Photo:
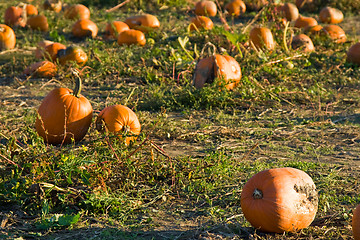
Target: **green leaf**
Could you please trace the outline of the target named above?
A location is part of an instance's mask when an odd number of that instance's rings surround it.
[[[64,215],[60,217],[59,217],[58,221],[59,225],[64,226],[70,226],[78,222],[80,217],[80,214],[75,214],[77,215]]]

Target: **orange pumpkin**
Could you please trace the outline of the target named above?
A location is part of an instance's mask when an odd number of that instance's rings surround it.
[[[89,19],[90,17],[90,10],[85,6],[81,4],[74,4],[76,5],[72,5],[67,8],[66,9],[64,13],[65,18],[68,19]]]
[[[129,28],[142,31],[143,32],[147,32],[160,27],[160,23],[156,16],[149,14],[145,14],[143,15],[131,16],[124,21],[129,27]]]
[[[108,22],[106,26],[105,32],[105,36],[108,38],[116,38],[120,32],[130,29],[128,25],[125,23],[121,21],[111,21],[113,22]]]
[[[265,232],[274,232],[278,233],[289,232],[294,232],[309,226],[313,220],[316,214],[318,206],[318,196],[314,182],[308,174],[298,169],[288,168],[280,168],[265,170],[258,173],[249,179],[243,187],[241,195],[241,207],[245,217],[251,224],[255,228]]]
[[[35,58],[39,59],[44,57],[45,53],[45,48],[50,45],[54,43],[53,41],[45,40],[38,42],[35,52]]]
[[[43,8],[46,10],[54,11],[58,13],[59,12],[62,10],[62,1],[60,0],[45,0],[43,4]]]
[[[305,17],[301,15],[296,19],[296,20],[294,24],[295,27],[300,28],[307,28],[313,26],[318,25],[318,23],[315,18],[309,17]]]
[[[231,56],[215,54],[216,55],[201,59],[198,63],[197,63],[193,78],[193,85],[198,89],[203,87],[207,83],[212,84],[217,77],[220,81],[219,82],[220,85],[224,85],[227,90],[230,90],[236,87],[239,83],[242,77],[241,70],[239,63]]]
[[[33,74],[39,77],[50,78],[55,76],[57,72],[57,68],[55,64],[49,61],[42,61],[34,63],[24,70],[24,74],[28,75],[32,75]]]
[[[121,105],[113,105],[105,108],[100,112],[96,120],[96,127],[98,131],[103,132],[105,129],[110,132],[115,134],[122,139],[125,137],[125,143],[128,145],[131,141],[135,141],[140,133],[141,129],[141,125],[135,113],[129,108],[125,106]]]
[[[296,50],[298,49],[304,52],[310,52],[315,50],[315,48],[311,39],[307,35],[303,34],[298,34],[300,35],[296,35],[292,40],[291,45],[294,50]]]
[[[275,44],[272,33],[271,33],[270,29],[269,29],[265,27],[255,27],[250,31],[250,35],[249,38],[250,42],[256,49],[260,49],[265,50],[263,49],[271,50],[275,49]]]
[[[81,88],[81,81],[78,77],[74,91],[67,88],[57,88],[51,91],[43,100],[38,110],[38,116],[35,125],[37,133],[43,138],[46,143],[57,145],[58,144],[67,144],[72,142],[72,139],[77,142],[83,139],[87,132],[91,123],[93,110],[91,104],[85,97],[80,94]]]
[[[36,15],[34,16],[30,16],[27,20],[27,24],[31,29],[35,30],[39,30],[43,32],[44,32],[48,31],[49,27],[47,19],[44,15]]]
[[[312,26],[305,28],[305,30],[308,34],[315,35],[320,35],[321,32],[323,28],[321,25],[314,25],[316,26]]]
[[[141,46],[144,46],[146,43],[146,39],[144,33],[138,30],[130,29],[131,30],[126,30],[119,33],[117,40],[118,44],[121,45],[128,45],[137,44]]]
[[[58,51],[57,56],[60,64],[64,65],[70,62],[74,62],[79,65],[82,66],[87,62],[88,58],[87,54],[82,49],[82,48],[74,46],[70,46],[65,49],[62,49]]]
[[[209,1],[204,0],[197,2],[195,5],[195,13],[196,15],[205,16],[209,16],[213,17],[216,16],[217,11],[217,7],[215,3],[213,1]]]
[[[10,7],[9,7],[5,10],[4,19],[5,24],[9,26],[17,26],[24,27],[26,23],[23,17],[23,9],[20,7],[16,7],[12,6]]]
[[[16,37],[14,32],[12,28],[4,24],[0,24],[0,51],[3,50],[13,49],[15,47],[16,43]]]
[[[95,23],[88,19],[81,19],[74,23],[74,24],[72,27],[72,34],[76,37],[81,38],[88,37],[92,37],[92,38],[96,37],[98,32],[98,28],[96,24]]]
[[[246,12],[246,7],[245,3],[241,0],[233,0],[225,5],[225,9],[228,13],[230,15],[237,17]]]
[[[334,42],[338,43],[342,43],[346,42],[346,35],[343,29],[340,27],[336,25],[326,25],[328,26],[324,26],[321,33],[323,34],[321,35],[325,35],[331,38]]]
[[[53,43],[45,47],[45,57],[53,61],[56,61],[57,57],[58,51],[62,49],[66,49],[66,46],[60,43],[56,43],[58,42],[54,43]]]
[[[343,21],[344,16],[342,12],[338,9],[330,7],[325,7],[323,8],[322,8],[319,14],[319,18],[321,22],[326,23],[333,24],[337,24]]]
[[[352,228],[354,240],[360,240],[360,204],[354,209],[353,213],[352,222]]]
[[[192,19],[192,24],[190,26],[190,30],[192,31],[196,29],[202,29],[209,30],[213,28],[213,23],[211,19],[205,16],[197,16],[193,18]]]
[[[353,63],[359,65],[360,65],[360,42],[359,42],[357,43],[356,43],[349,48],[347,52],[347,62]]]
[[[27,16],[34,15],[38,15],[38,11],[36,7],[35,6],[31,4],[27,4],[26,7],[26,12]]]
[[[281,8],[282,12],[283,12],[286,19],[286,20],[291,21],[295,21],[299,16],[299,11],[295,4],[291,3],[285,3]]]

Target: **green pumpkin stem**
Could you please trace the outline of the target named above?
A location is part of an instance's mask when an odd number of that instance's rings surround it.
[[[78,95],[80,95],[82,87],[82,82],[77,70],[73,69],[72,72],[75,76],[76,77],[75,82],[75,87],[73,91],[73,95],[78,98],[81,97]]]

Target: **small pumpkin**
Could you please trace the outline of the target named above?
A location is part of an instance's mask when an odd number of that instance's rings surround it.
[[[282,11],[287,21],[295,21],[299,16],[299,11],[295,4],[291,3],[285,3],[281,8]]]
[[[65,18],[68,19],[89,19],[90,17],[90,10],[85,6],[81,4],[74,4],[76,5],[72,5],[67,8],[66,9],[64,13]]]
[[[304,52],[310,52],[315,50],[315,48],[311,39],[307,35],[303,34],[300,34],[293,37],[291,44],[292,48],[295,50],[299,49],[300,50]]]
[[[337,25],[334,25],[330,24],[332,25],[327,25],[323,27],[321,34],[329,37],[336,43],[343,43],[347,41],[346,35],[343,29]]]
[[[98,28],[96,24],[95,23],[88,19],[81,19],[79,20],[73,24],[72,29],[72,34],[76,37],[81,38],[88,37],[92,37],[92,38],[96,37],[98,32]]]
[[[88,58],[87,54],[86,53],[82,48],[75,46],[71,46],[64,49],[60,49],[57,54],[58,59],[60,64],[64,65],[70,62],[74,62],[80,66],[82,66],[87,62]]]
[[[271,50],[275,49],[275,43],[270,29],[265,27],[254,27],[250,32],[249,38],[251,46],[252,44],[256,49],[260,49],[265,50],[263,49]]]
[[[15,47],[16,43],[16,36],[12,28],[4,24],[0,24],[0,51],[5,50],[12,49]]]
[[[323,8],[322,8],[319,14],[319,18],[320,22],[325,23],[333,24],[337,24],[343,21],[344,17],[343,13],[338,9],[330,7],[325,7]]]
[[[246,4],[241,0],[233,0],[225,5],[225,9],[228,13],[229,15],[237,17],[246,12]]]
[[[44,32],[48,31],[49,27],[47,19],[44,15],[36,15],[34,16],[30,16],[27,20],[27,24],[31,29],[35,30],[39,30],[43,32]]]
[[[256,174],[249,179],[243,187],[241,195],[241,207],[245,217],[251,224],[255,228],[265,232],[273,232],[277,233],[290,232],[295,232],[309,226],[313,220],[316,214],[318,206],[318,196],[315,185],[310,176],[303,171],[293,168],[285,167],[265,170]]]
[[[45,61],[42,61],[34,63],[25,69],[24,72],[25,75],[31,75],[33,74],[39,77],[50,78],[55,76],[57,72],[57,68],[55,64],[49,61]]]
[[[357,205],[353,212],[352,223],[352,228],[354,240],[360,240],[360,204],[358,205]]]
[[[149,14],[142,14],[144,15],[140,15],[132,16],[128,18],[124,21],[129,27],[129,28],[142,31],[143,32],[147,32],[160,27],[160,23],[156,16]]]
[[[50,45],[54,43],[53,41],[48,40],[45,40],[38,42],[35,52],[35,58],[39,59],[44,57],[45,53],[45,48]]]
[[[348,49],[347,54],[347,62],[357,64],[355,65],[360,65],[360,42],[354,44]]]
[[[96,127],[98,131],[103,132],[105,129],[110,132],[115,134],[121,138],[125,137],[124,141],[127,145],[131,142],[136,140],[141,130],[141,125],[136,114],[129,108],[123,105],[112,105],[105,108],[100,112],[96,120]]]
[[[55,42],[45,47],[45,54],[44,54],[47,59],[54,61],[56,61],[58,52],[62,49],[66,49],[66,46],[60,43]]]
[[[315,18],[302,16],[303,15],[299,15],[299,17],[295,20],[294,27],[300,28],[304,28],[305,29],[309,27],[311,27],[317,25],[318,25],[318,23]]]
[[[196,29],[202,29],[209,30],[213,28],[213,23],[211,19],[205,16],[197,16],[193,18],[192,19],[191,23],[192,22],[190,26],[190,30],[192,31]]]
[[[37,132],[44,140],[47,143],[55,145],[60,144],[67,144],[72,142],[72,139],[77,142],[83,139],[88,130],[92,120],[93,109],[89,101],[84,96],[80,94],[81,90],[81,80],[78,76],[76,80],[76,85],[74,90],[66,88],[57,88],[51,91],[43,100],[38,110],[38,116],[35,123],[35,127]]]
[[[137,44],[141,46],[144,46],[146,43],[146,39],[144,33],[138,30],[130,29],[131,30],[127,30],[120,32],[117,38],[117,41],[119,45],[128,45]]]
[[[38,10],[35,6],[31,4],[27,4],[26,7],[26,12],[27,16],[36,15],[38,15]]]
[[[45,0],[43,4],[43,7],[46,11],[47,10],[53,11],[58,13],[59,12],[62,10],[62,1],[60,0]]]
[[[18,26],[23,27],[27,24],[26,23],[23,16],[23,9],[20,7],[10,6],[5,10],[4,19],[5,24],[11,27]]]
[[[224,85],[227,90],[231,90],[236,87],[239,83],[242,76],[241,69],[239,64],[233,57],[226,55],[215,54],[215,55],[208,57],[202,59],[197,63],[193,78],[193,84],[197,89],[204,87],[205,83],[212,84],[217,77],[220,81],[219,82],[220,85]]]
[[[216,16],[217,12],[217,8],[216,4],[212,1],[202,0],[203,1],[198,1],[195,5],[195,13],[196,15],[205,16],[209,16],[213,17]]]
[[[130,29],[128,25],[125,23],[121,21],[111,21],[113,22],[108,22],[105,29],[105,36],[108,38],[116,38],[120,32]]]

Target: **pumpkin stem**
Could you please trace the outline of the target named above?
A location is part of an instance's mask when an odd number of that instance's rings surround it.
[[[130,132],[132,132],[130,130],[130,126],[126,125],[124,125],[122,131],[123,129],[124,135],[125,135]]]
[[[263,198],[263,194],[262,191],[256,188],[253,193],[253,198],[256,199],[262,199]]]
[[[82,84],[81,78],[80,78],[78,70],[74,69],[71,69],[72,73],[74,74],[76,78],[75,87],[73,91],[73,95],[78,98],[79,98],[80,92],[81,92]]]
[[[214,56],[216,54],[216,50],[217,50],[215,45],[213,43],[209,42],[207,42],[202,49],[200,56],[202,58],[204,57],[204,53],[205,49],[209,48],[209,47],[213,47],[212,48],[213,51],[211,52],[210,48],[209,51],[208,50],[210,56]]]

